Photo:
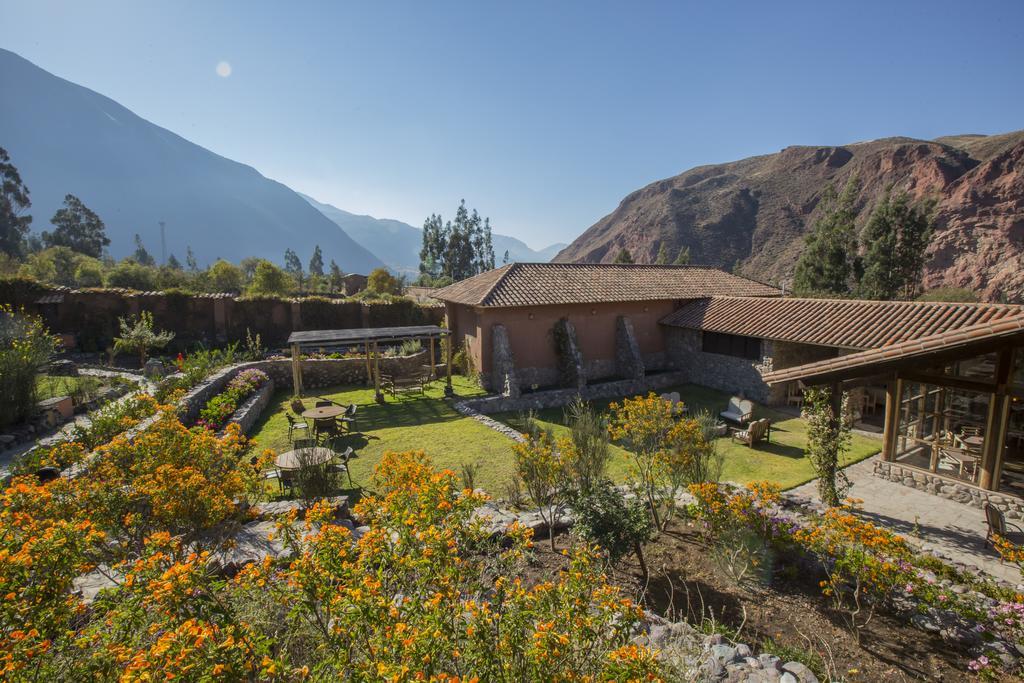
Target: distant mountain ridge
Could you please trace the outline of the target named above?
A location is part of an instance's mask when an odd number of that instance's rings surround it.
[[[816,217],[821,193],[830,182],[840,187],[855,174],[859,181],[859,229],[863,227],[873,206],[889,187],[908,191],[914,198],[937,198],[936,229],[929,247],[924,279],[926,287],[950,286],[970,288],[987,300],[1024,301],[1024,130],[998,135],[957,135],[928,140],[899,137],[828,147],[790,146],[777,153],[693,168],[675,177],[657,181],[624,197],[617,208],[583,233],[554,259],[563,262],[609,262],[625,247],[639,263],[653,263],[663,243],[673,259],[681,247],[688,247],[693,263],[716,266],[778,285],[788,282],[809,231]]]
[[[49,220],[69,192],[79,197],[104,220],[111,241],[110,252],[117,259],[133,252],[133,234],[139,233],[150,252],[161,258],[159,222],[166,222],[166,253],[183,261],[189,245],[202,264],[220,257],[235,261],[251,255],[281,262],[286,248],[294,249],[305,264],[317,243],[321,246],[325,260],[335,259],[346,272],[366,273],[384,263],[285,185],[264,177],[252,168],[216,154],[143,119],[107,97],[46,72],[12,52],[0,49],[0,89],[11,97],[0,109],[0,146],[5,147],[31,193],[34,232],[50,229]]]
[[[381,258],[393,270],[399,273],[414,276],[418,275],[419,255],[422,242],[422,230],[406,223],[391,219],[380,219],[365,215],[354,214],[317,200],[307,195],[299,193],[308,202],[341,228],[358,243]],[[566,244],[557,243],[538,251],[532,249],[519,239],[495,233],[492,238],[496,261],[500,266],[505,251],[509,251],[509,260],[520,262],[549,262]]]

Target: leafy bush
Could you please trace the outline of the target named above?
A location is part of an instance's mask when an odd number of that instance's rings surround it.
[[[675,508],[675,498],[680,489],[693,481],[694,473],[700,469],[694,466],[695,461],[708,459],[708,446],[704,439],[701,426],[694,420],[678,419],[676,406],[650,392],[646,397],[640,396],[610,405],[611,415],[609,430],[612,439],[623,442],[630,453],[630,476],[635,489],[646,500],[657,528],[664,529]]]
[[[20,422],[31,416],[35,409],[37,392],[36,376],[39,369],[56,349],[56,338],[49,334],[40,318],[28,314],[22,309],[16,310],[7,304],[0,305],[0,397],[0,427]]]
[[[645,504],[636,498],[627,500],[608,480],[599,480],[582,493],[573,497],[572,503],[575,516],[574,533],[586,540],[596,544],[606,552],[610,562],[615,563],[628,552],[634,552],[645,576],[648,572],[643,552],[643,545],[652,537],[654,529]]]
[[[186,429],[168,412],[156,428],[134,444],[112,443],[81,477],[44,486],[31,478],[19,478],[0,495],[0,582],[6,595],[0,614],[0,664],[8,678],[44,680],[516,680],[658,680],[664,676],[650,649],[629,643],[642,612],[605,579],[596,557],[584,547],[573,550],[568,569],[533,587],[516,578],[531,543],[528,530],[511,527],[505,547],[472,515],[483,498],[462,492],[453,472],[436,472],[422,453],[386,454],[376,472],[372,496],[363,499],[355,511],[371,528],[357,539],[346,527],[330,523],[334,513],[324,502],[311,506],[304,526],[291,516],[280,521],[278,534],[291,556],[250,564],[230,581],[214,575],[215,530],[234,515],[231,501],[242,492],[249,467],[238,467],[244,442],[235,431],[224,438]],[[88,607],[72,591],[72,580],[102,560],[120,580]]]
[[[169,331],[157,332],[154,327],[153,314],[148,311],[143,311],[137,316],[131,316],[119,319],[120,331],[120,336],[114,339],[114,354],[126,351],[139,353],[140,367],[145,364],[147,352],[151,350],[164,348],[174,337],[174,333]]]

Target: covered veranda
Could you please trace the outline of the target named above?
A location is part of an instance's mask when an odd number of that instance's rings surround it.
[[[835,358],[776,371],[764,377],[769,384],[798,381],[805,386],[825,385],[832,387],[833,405],[837,406],[843,391],[870,384],[884,385],[886,394],[880,474],[890,473],[887,478],[956,500],[980,506],[987,502],[1004,510],[1009,517],[1020,518],[1024,494],[1024,312],[1006,318]]]
[[[430,378],[436,377],[436,342],[448,337],[451,333],[448,329],[432,325],[373,328],[356,328],[333,330],[313,330],[293,332],[288,339],[292,357],[293,394],[302,397],[303,388],[301,356],[303,352],[314,351],[324,353],[360,349],[365,357],[367,378],[368,383],[372,382],[375,390],[375,398],[378,403],[383,403],[385,399],[381,390],[380,349],[382,345],[399,344],[406,341],[415,340],[425,342],[429,352]],[[443,344],[446,381],[445,396],[453,396],[451,376],[451,343]]]

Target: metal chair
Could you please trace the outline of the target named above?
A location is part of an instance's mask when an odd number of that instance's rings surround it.
[[[340,464],[336,463],[331,463],[326,467],[329,472],[340,473],[343,471],[347,476],[350,487],[354,486],[349,466],[349,462],[355,453],[353,449],[350,445],[341,451],[341,440],[336,438],[328,441],[328,446],[342,462]]]
[[[285,412],[285,416],[288,422],[288,435],[289,441],[293,441],[294,431],[304,430],[303,434],[309,434],[309,424],[303,419],[297,419]]]
[[[330,407],[332,404],[332,402],[328,400],[317,400],[315,403],[315,407],[319,408],[324,407]]]
[[[1007,527],[1011,527],[1015,534],[1024,534],[1024,530],[1017,526],[1006,522],[1004,514],[1000,509],[988,502],[983,505],[988,529],[985,541],[985,547],[994,543],[994,536],[999,536],[1005,538],[1007,537]]]
[[[312,448],[318,446],[316,439],[310,438],[304,438],[302,439],[296,439],[293,444],[295,450],[306,448]]]
[[[358,431],[357,423],[356,419],[357,405],[353,403],[346,408],[345,412],[341,418],[342,422],[346,424],[349,431]]]

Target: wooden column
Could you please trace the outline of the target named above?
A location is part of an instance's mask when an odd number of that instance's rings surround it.
[[[884,461],[891,462],[895,460],[895,456],[899,418],[899,406],[902,381],[892,377],[886,384],[886,397],[884,421],[882,457]]]
[[[1007,347],[999,351],[996,367],[995,378],[996,384],[995,391],[989,394],[989,408],[985,427],[981,469],[978,484],[981,488],[994,491],[998,489],[998,478],[1002,468],[1002,460],[1004,455],[1009,409],[1008,385],[1012,368],[1012,349]]]
[[[436,375],[435,346],[435,341],[433,337],[428,337],[430,370],[428,376],[430,380],[434,379]]]
[[[373,351],[374,365],[373,370],[375,393],[375,399],[377,403],[383,404],[385,401],[384,396],[381,392],[380,387],[380,377],[379,360],[378,345],[376,341],[373,344]]]
[[[366,385],[369,386],[373,381],[372,377],[371,356],[371,352],[370,341],[365,342],[366,364]]]
[[[300,354],[300,348],[298,344],[292,344],[292,364],[293,386],[293,396],[298,397],[302,396],[302,376]]]
[[[453,339],[451,335],[447,336],[446,351],[446,379],[445,396],[450,397],[454,396],[451,379],[452,375],[452,349]]]

